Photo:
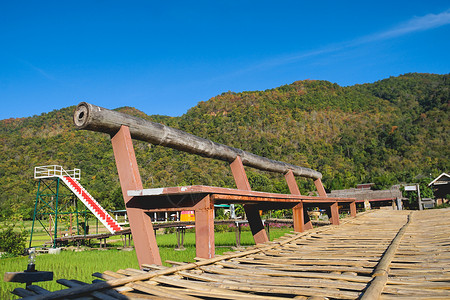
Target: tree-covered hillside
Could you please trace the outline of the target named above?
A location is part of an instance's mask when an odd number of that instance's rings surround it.
[[[323,173],[325,189],[350,188],[361,182],[375,182],[379,188],[400,182],[412,182],[424,177],[436,176],[449,170],[448,151],[450,90],[450,75],[418,74],[407,74],[367,84],[344,87],[325,81],[301,81],[269,90],[237,93],[227,92],[199,104],[180,117],[150,116],[134,108],[126,107],[118,110],[187,131],[193,134],[277,160],[315,169]],[[79,168],[83,171],[81,182],[94,197],[107,208],[119,208],[123,206],[111,145],[107,135],[93,132],[75,130],[71,122],[75,106],[28,118],[0,120],[0,214],[5,217],[15,213],[30,217],[35,199],[36,188],[32,172],[35,166],[58,164],[68,169]],[[134,142],[144,187],[152,187],[199,184],[235,187],[227,164],[140,142]],[[255,190],[288,192],[282,176],[248,169],[249,180]],[[313,189],[311,180],[298,179],[303,194]]]

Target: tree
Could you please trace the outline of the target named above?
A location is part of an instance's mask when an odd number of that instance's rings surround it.
[[[28,233],[25,229],[18,229],[16,230],[14,225],[10,224],[5,224],[5,226],[0,232],[0,251],[5,252],[9,254],[14,256],[22,254],[24,252],[25,244]]]

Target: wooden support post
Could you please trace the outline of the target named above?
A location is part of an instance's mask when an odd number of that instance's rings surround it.
[[[133,198],[127,195],[128,190],[139,190],[143,189],[135,154],[129,129],[127,126],[121,126],[121,128],[111,139],[113,149],[120,182],[123,196],[132,233],[139,265],[146,264],[153,264],[162,265],[157,244],[150,217],[139,208],[129,207],[126,204]]]
[[[243,164],[241,159],[238,155],[235,160],[230,164],[231,169],[237,188],[237,189],[251,191],[251,188],[247,178]]]
[[[312,220],[311,222],[310,216],[309,216],[306,208],[304,206],[303,210],[304,226],[304,230],[306,230],[313,229]]]
[[[338,202],[333,202],[335,203],[331,204],[329,209],[327,209],[327,213],[329,213],[329,216],[331,224],[335,225],[339,225],[339,219]],[[318,192],[319,196],[323,197],[327,197],[327,195],[320,178],[314,180],[314,183]]]
[[[69,214],[70,220],[69,230],[69,234],[71,237],[73,232],[72,231],[72,225],[73,227],[72,220],[72,213]]]
[[[339,225],[339,214],[338,203],[336,202],[332,204],[330,208],[331,212],[331,224],[335,225]]]
[[[246,204],[244,207],[245,212],[256,244],[265,243],[269,240],[260,216],[258,207],[256,205]],[[242,161],[238,155],[235,160],[230,164],[231,170],[236,183],[237,188],[242,190],[246,190],[250,191],[251,189],[250,185],[248,181]]]
[[[255,243],[258,244],[264,243],[269,241],[264,225],[262,222],[259,212],[259,209],[254,205],[250,205],[246,204],[248,205],[244,205],[244,208],[250,228],[254,238]]]
[[[206,259],[214,257],[215,253],[214,228],[214,203],[211,199],[209,195],[207,195],[200,201],[196,204],[194,208],[195,214],[195,228],[196,250],[196,256],[200,258],[204,258]]]
[[[338,204],[336,203],[334,203],[329,206],[331,207],[326,208],[326,213],[328,216],[331,224],[335,225],[339,225],[339,217]]]
[[[241,227],[239,222],[237,221],[235,221],[235,229],[236,243],[236,247],[241,247],[241,242],[240,244],[241,238]]]
[[[318,192],[319,196],[323,197],[327,197],[327,195],[323,185],[320,178],[319,179],[315,179],[314,182],[315,185]]]
[[[304,214],[304,210],[303,203],[299,203],[299,204],[292,208],[293,218],[294,231],[297,232],[303,232],[305,229]]]
[[[184,226],[180,226],[176,228],[177,244],[177,248],[176,246],[175,250],[183,250],[185,249],[184,244],[185,233],[186,227]]]
[[[308,214],[302,202],[293,208],[293,212],[294,230],[296,232],[303,232],[304,230],[308,230],[314,228]],[[293,173],[290,169],[285,175],[286,180],[291,194],[301,195]]]
[[[356,217],[357,212],[356,207],[356,202],[354,201],[350,203],[350,214],[352,217]]]

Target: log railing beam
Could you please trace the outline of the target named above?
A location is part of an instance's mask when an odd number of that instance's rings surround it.
[[[297,176],[316,179],[323,177],[320,172],[307,168],[265,158],[248,152],[211,141],[164,125],[115,111],[110,110],[90,104],[82,101],[77,107],[74,114],[74,122],[77,128],[82,129],[106,133],[114,135],[119,131],[122,125],[129,127],[131,138],[155,144],[206,157],[226,161],[231,164],[239,155],[244,166],[247,166],[266,171],[275,172],[285,174],[289,169]]]

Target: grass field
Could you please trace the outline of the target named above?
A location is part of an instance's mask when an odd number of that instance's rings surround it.
[[[77,279],[86,282],[90,282],[93,280],[92,273],[108,270],[115,271],[126,268],[138,268],[135,251],[122,251],[115,249],[103,250],[94,249],[94,250],[81,252],[63,251],[58,255],[46,254],[38,255],[36,259],[36,269],[44,271],[53,271],[55,280],[51,282],[36,283],[40,286],[49,290],[56,290],[64,287],[55,282],[59,278],[72,279]],[[195,234],[191,232],[186,232],[184,245],[186,249],[183,251],[175,251],[174,249],[177,244],[176,235],[172,234],[157,235],[157,241],[159,246],[161,258],[163,262],[167,260],[186,262],[194,261],[195,253]],[[17,257],[0,259],[0,274],[3,278],[5,272],[13,272],[22,271],[26,268],[28,261],[27,257]],[[216,254],[220,255],[224,252],[230,251],[235,244],[235,232],[217,232],[215,236],[216,250]],[[17,287],[24,287],[26,284],[8,283],[2,280],[0,283],[0,299],[15,299],[10,291]],[[270,232],[271,240],[279,237],[292,230],[291,228],[271,228]],[[242,231],[241,243],[244,246],[254,245],[252,234],[248,231]],[[108,246],[114,246],[116,243],[108,243]],[[116,245],[121,246],[120,241]]]
[[[32,242],[31,247],[43,247],[44,243],[48,243],[47,246],[51,246],[51,239],[49,235],[46,231],[41,225],[37,220],[36,220],[34,229]],[[103,233],[108,233],[107,229],[100,223],[96,222],[96,220],[90,221],[90,234]],[[32,221],[26,219],[26,221],[15,222],[15,230],[22,230],[24,229],[31,233]],[[61,228],[62,230],[58,230],[58,237],[65,233],[69,233],[67,224],[60,222],[58,228]],[[74,222],[72,233],[77,235],[76,227]],[[6,225],[0,222],[0,230]],[[28,235],[26,247],[29,247],[29,235]],[[48,226],[48,221],[44,221],[43,224]],[[51,230],[50,234],[52,235],[55,233]],[[47,226],[47,230],[49,229]]]

